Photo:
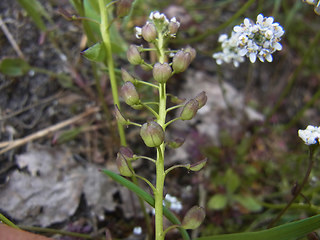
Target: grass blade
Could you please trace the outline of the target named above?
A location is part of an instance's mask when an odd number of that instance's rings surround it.
[[[269,239],[276,240],[294,240],[300,238],[317,229],[320,228],[320,214],[305,219],[281,225],[270,229],[254,232],[250,232],[231,234],[220,235],[204,237],[197,238],[196,240],[271,240]]]
[[[103,168],[102,172],[111,178],[115,181],[126,187],[130,190],[132,191],[145,201],[150,205],[154,207],[155,202],[153,197],[138,186],[133,183],[125,178],[111,171],[104,169]],[[163,213],[166,218],[173,224],[175,224],[180,225],[181,223],[176,217],[168,208],[164,207]],[[178,228],[184,240],[190,240],[190,238],[186,230],[182,228]]]

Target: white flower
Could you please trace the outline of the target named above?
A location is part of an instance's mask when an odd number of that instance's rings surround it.
[[[319,144],[320,134],[320,127],[316,127],[316,126],[309,125],[305,130],[301,130],[301,128],[298,132],[299,137],[304,141],[306,145]]]
[[[135,35],[137,39],[141,39],[142,37],[142,28],[140,27],[135,27]]]
[[[136,226],[137,227],[134,227],[133,232],[134,233],[132,234],[139,235],[142,233],[142,228],[140,226]]]
[[[180,201],[175,197],[168,194],[165,196],[164,203],[167,202],[169,206],[170,209],[174,211],[178,212],[182,210],[182,205]]]

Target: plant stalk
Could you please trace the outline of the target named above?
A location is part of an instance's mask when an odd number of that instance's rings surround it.
[[[108,29],[109,24],[108,15],[107,9],[105,5],[105,1],[103,0],[99,0],[99,6],[101,19],[100,28],[102,39],[106,52],[106,60],[105,64],[106,64],[108,68],[111,87],[113,99],[114,104],[118,106],[120,110],[120,104],[119,100],[117,83],[116,78],[115,72],[114,63],[112,55],[112,50],[110,36]],[[117,123],[119,136],[120,138],[120,142],[122,146],[127,146],[126,142],[124,130],[123,126],[118,122]]]
[[[298,188],[294,194],[294,195],[291,200],[287,204],[281,211],[277,216],[268,226],[268,228],[271,228],[284,214],[290,207],[296,199],[300,194],[303,188],[306,184],[310,175],[313,165],[314,161],[313,160],[313,154],[314,150],[312,145],[310,146],[309,157],[309,162],[307,171],[304,177],[302,182],[298,187]]]

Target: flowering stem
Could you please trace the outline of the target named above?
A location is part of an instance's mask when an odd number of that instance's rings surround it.
[[[100,30],[104,46],[105,46],[106,50],[106,65],[108,66],[110,82],[112,91],[113,100],[115,105],[116,105],[120,108],[119,98],[115,72],[114,63],[112,55],[112,50],[110,36],[108,29],[108,25],[109,25],[107,8],[106,8],[104,0],[99,0],[100,18],[101,16]],[[126,146],[126,142],[124,130],[123,126],[118,122],[117,122],[121,145]]]
[[[163,142],[157,149],[156,173],[156,190],[154,191],[155,205],[155,240],[163,240],[165,235],[163,231],[163,195],[165,175],[164,166],[164,157],[165,143]],[[165,131],[165,124],[167,111],[166,110],[166,103],[167,99],[166,88],[166,83],[159,83],[159,112],[157,122]],[[159,33],[158,40],[158,47],[157,45],[159,60],[160,63],[164,63],[165,59],[164,44],[163,34]]]
[[[314,150],[312,145],[311,144],[309,151],[309,163],[307,171],[302,182],[298,187],[298,188],[294,194],[294,195],[290,201],[286,206],[287,207],[283,208],[276,218],[268,225],[268,228],[271,228],[283,215],[290,207],[296,199],[300,194],[303,188],[307,182],[313,166],[313,156]]]

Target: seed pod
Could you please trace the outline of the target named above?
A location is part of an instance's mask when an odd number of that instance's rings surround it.
[[[150,22],[147,22],[142,28],[142,36],[147,42],[151,42],[155,40],[156,40],[157,34],[157,30],[154,24]]]
[[[191,61],[191,54],[187,52],[185,52],[181,50],[180,50],[174,55],[172,63],[172,67],[175,72],[175,73],[179,73],[185,71],[189,65]]]
[[[183,108],[181,113],[180,115],[180,119],[183,120],[191,120],[196,114],[198,110],[199,106],[199,102],[197,100],[193,99],[192,99],[188,101]]]
[[[199,104],[198,109],[202,108],[206,103],[207,102],[207,98],[206,93],[207,92],[203,91],[197,95],[194,99],[198,101]]]
[[[121,18],[127,16],[129,14],[130,10],[133,0],[118,0],[117,3],[117,10],[116,8],[117,17]]]
[[[187,229],[195,229],[199,227],[203,221],[205,217],[205,213],[204,209],[198,206],[194,206],[187,212],[182,222],[182,228]]]
[[[189,46],[185,49],[184,50],[184,51],[190,53],[191,58],[190,62],[191,62],[195,59],[196,55],[196,50],[193,48]]]
[[[115,105],[113,113],[118,123],[120,123],[122,125],[128,125],[128,121],[124,118],[119,109],[117,105]]]
[[[160,83],[166,83],[169,78],[171,77],[172,71],[172,70],[169,64],[167,63],[160,64],[159,62],[155,64],[153,70],[153,76],[156,81]]]
[[[123,68],[121,68],[121,72],[122,78],[124,82],[129,82],[127,81],[134,83],[135,79]]]
[[[129,62],[134,65],[138,65],[142,63],[142,59],[140,53],[138,49],[138,46],[134,45],[130,45],[127,52],[127,57]]]
[[[126,103],[130,106],[138,104],[140,101],[139,95],[133,83],[129,82],[125,82],[121,89],[121,94]]]
[[[117,167],[121,175],[128,177],[131,177],[133,174],[131,170],[128,165],[126,158],[120,153],[118,153],[117,156],[116,161]]]
[[[141,136],[145,144],[149,147],[157,147],[161,145],[163,143],[164,139],[164,131],[162,127],[156,122],[155,121],[151,121],[142,125],[140,132],[140,136]]]

